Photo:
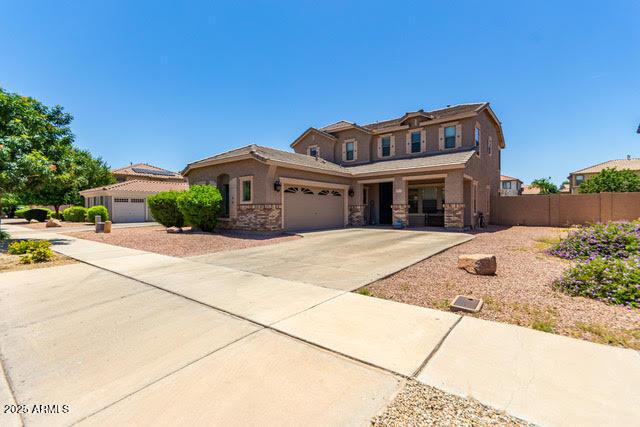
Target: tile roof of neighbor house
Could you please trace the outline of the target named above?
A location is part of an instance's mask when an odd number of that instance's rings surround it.
[[[205,166],[211,162],[248,156],[260,161],[274,161],[289,164],[294,167],[305,167],[318,169],[322,171],[347,175],[352,175],[427,167],[448,166],[465,163],[475,154],[475,149],[403,159],[383,161],[356,166],[348,166],[344,167],[334,163],[307,155],[260,146],[254,144],[232,150],[191,163],[186,167],[184,173],[189,169],[200,165]]]
[[[101,191],[119,191],[141,193],[154,193],[162,191],[183,191],[189,189],[189,184],[185,181],[181,182],[175,181],[162,181],[140,180],[129,180],[113,184],[81,191],[80,194]]]
[[[523,187],[522,194],[525,195],[536,195],[540,194],[540,189],[536,187],[531,187],[530,185],[526,185]]]
[[[572,174],[585,173],[597,173],[601,171],[606,168],[615,168],[619,170],[628,169],[636,171],[640,170],[640,158],[629,158],[627,159],[619,159],[611,160],[598,164],[579,170],[572,172]]]
[[[376,130],[397,125],[409,114],[423,115],[432,119],[439,119],[460,114],[468,113],[478,110],[489,103],[483,102],[481,103],[460,104],[430,111],[424,111],[420,110],[407,113],[399,117],[367,124],[361,125],[359,127],[370,130]],[[354,126],[359,126],[354,123],[346,120],[342,120],[320,128],[321,131],[330,132],[334,132]]]
[[[503,175],[501,175],[500,178],[501,181],[518,181],[523,182],[519,179],[514,177]]]
[[[182,179],[182,176],[178,173],[171,171],[152,165],[144,163],[136,163],[138,164],[133,164],[123,167],[111,170],[111,173],[115,175],[135,176],[144,177],[149,177],[160,180],[165,180],[169,179],[173,180],[178,179]],[[148,170],[163,173],[168,175],[161,175],[150,172],[148,173],[141,172],[141,170]]]

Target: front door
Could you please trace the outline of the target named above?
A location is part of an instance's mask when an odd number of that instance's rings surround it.
[[[384,182],[379,184],[379,224],[392,224],[392,211],[391,206],[393,202],[393,182]]]

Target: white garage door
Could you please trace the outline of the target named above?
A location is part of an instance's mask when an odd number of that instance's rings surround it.
[[[344,227],[344,191],[340,190],[310,187],[294,186],[286,186],[284,190],[284,228],[287,230],[303,230],[329,228]]]
[[[117,222],[121,223],[126,222],[145,222],[145,212],[146,206],[145,199],[141,198],[114,198],[113,205],[113,222]]]

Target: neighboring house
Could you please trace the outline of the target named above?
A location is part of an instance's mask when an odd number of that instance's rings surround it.
[[[188,189],[188,184],[180,174],[147,164],[142,163],[111,170],[118,183],[80,191],[85,201],[85,208],[97,205],[102,205],[106,207],[113,222],[137,222],[152,221],[153,219],[147,203],[147,197],[162,191],[176,190],[181,191]]]
[[[501,124],[487,102],[457,105],[429,112],[421,110],[407,113],[395,119],[363,125],[342,121],[320,128],[308,128],[292,143],[293,153],[256,145],[250,145],[190,163],[182,172],[191,184],[216,185],[224,195],[224,214],[218,223],[220,227],[256,230],[291,230],[342,227],[347,225],[390,224],[400,221],[411,226],[437,225],[457,229],[474,226],[482,213],[487,223],[491,212],[490,197],[498,195],[500,183],[500,151],[505,145]]]
[[[611,160],[582,169],[577,171],[571,172],[568,178],[570,185],[570,190],[571,194],[579,193],[578,188],[582,182],[597,174],[606,168],[615,168],[618,170],[629,169],[639,174],[640,174],[640,158],[633,158],[628,155],[626,159]]]
[[[525,185],[523,187],[521,195],[539,195],[540,193],[540,189],[536,187],[532,187],[531,185]]]
[[[500,175],[500,196],[517,196],[522,194],[523,186],[523,182],[517,178],[512,177],[504,175]]]

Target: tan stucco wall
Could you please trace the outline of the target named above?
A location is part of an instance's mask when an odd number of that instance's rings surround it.
[[[336,141],[320,135],[316,132],[312,132],[297,143],[293,148],[294,152],[307,155],[309,146],[317,145],[320,150],[320,157],[328,161],[336,163],[337,159],[335,156],[335,149]]]

